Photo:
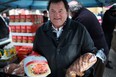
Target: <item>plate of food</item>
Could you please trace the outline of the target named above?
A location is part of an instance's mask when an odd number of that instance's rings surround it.
[[[38,56],[33,55],[26,57],[24,60],[24,70],[27,75],[27,76],[32,77],[44,77],[48,76],[51,72],[50,68],[49,67],[48,63],[45,57],[41,56]]]

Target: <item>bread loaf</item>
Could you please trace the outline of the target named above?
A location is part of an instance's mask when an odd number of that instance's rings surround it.
[[[66,73],[66,77],[76,77],[76,75],[79,76],[83,76],[84,75],[84,71],[88,70],[91,66],[92,68],[92,64],[93,65],[96,63],[97,59],[95,55],[91,53],[87,53],[83,55],[78,58],[68,69]]]
[[[16,65],[18,64],[13,63],[11,64],[10,64],[6,66],[3,68],[3,72],[10,74],[15,70],[13,69],[15,69],[20,66]]]
[[[15,69],[13,69],[15,70],[11,73],[19,76],[24,76],[25,72],[24,73],[24,68],[25,67],[21,66]]]

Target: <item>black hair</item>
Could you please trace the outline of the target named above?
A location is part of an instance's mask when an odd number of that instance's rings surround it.
[[[42,12],[45,14],[48,12],[45,10]]]
[[[50,7],[51,2],[52,3],[57,3],[62,1],[64,4],[66,10],[68,13],[69,7],[67,0],[49,0],[47,8],[48,11]]]

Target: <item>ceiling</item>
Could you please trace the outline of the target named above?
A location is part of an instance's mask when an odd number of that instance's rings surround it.
[[[2,12],[2,11],[14,8],[18,8],[33,9],[41,9],[39,10],[44,9],[46,9],[47,4],[49,0],[0,0],[0,12]],[[81,4],[82,2],[83,6],[88,7],[96,7],[101,6],[104,5],[102,6],[107,5],[113,3],[115,3],[116,1],[116,0],[79,0]],[[72,0],[67,0],[68,2]]]

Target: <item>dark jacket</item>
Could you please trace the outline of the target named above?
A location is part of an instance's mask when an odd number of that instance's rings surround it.
[[[88,31],[91,37],[94,42],[95,47],[99,50],[99,49],[104,48],[104,52],[107,56],[109,49],[108,51],[108,47],[105,39],[104,33],[101,26],[100,27],[100,23],[99,23],[97,18],[96,17],[92,12],[85,8],[81,8],[77,13],[72,19],[77,21],[84,25]]]
[[[4,17],[0,16],[0,30],[1,28],[0,33],[0,42],[3,41],[2,39],[10,37],[9,36],[9,29],[7,24],[3,18]]]
[[[67,68],[81,55],[88,52],[93,52],[94,48],[95,50],[94,44],[90,36],[87,31],[84,27],[84,26],[79,23],[69,19],[68,18],[63,28],[63,31],[60,37],[58,38],[60,39],[56,39],[52,31],[52,26],[50,25],[52,25],[50,21],[49,21],[42,26],[37,30],[34,42],[33,50],[39,53],[47,58],[48,62],[49,65],[51,70],[51,74],[47,77],[65,77],[65,73]]]
[[[102,24],[102,26],[105,36],[109,49],[111,48],[111,44],[113,36],[113,32],[116,25],[116,15],[113,16],[112,13],[113,11],[110,9],[108,10],[104,13]]]
[[[48,17],[44,16],[43,17],[43,21],[44,23],[48,21]]]
[[[10,42],[12,42],[8,40],[10,39],[9,35],[10,33],[9,32],[9,28],[7,24],[2,16],[0,16],[0,49],[3,49],[5,45],[6,45]],[[6,41],[7,39],[8,41]]]
[[[111,13],[113,13],[109,10],[107,10],[104,14],[103,19],[102,26],[105,33],[111,33],[112,34],[114,30],[116,23],[116,16],[112,16]]]

